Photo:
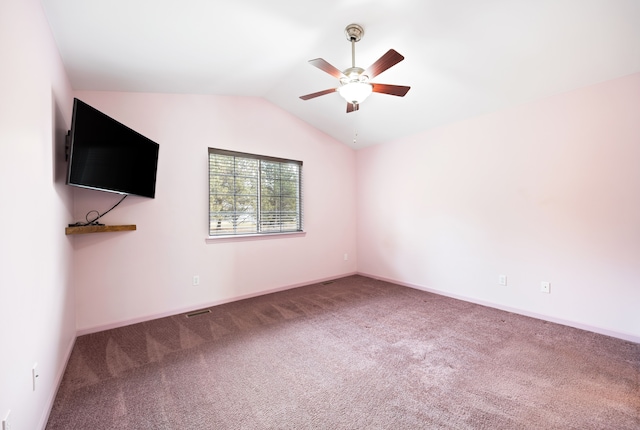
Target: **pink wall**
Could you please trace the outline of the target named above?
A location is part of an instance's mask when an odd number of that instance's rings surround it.
[[[75,336],[75,304],[70,282],[72,246],[63,231],[70,216],[72,204],[71,190],[64,183],[64,134],[69,127],[71,112],[71,91],[39,1],[35,0],[3,0],[0,4],[0,150],[0,183],[2,236],[0,242],[0,418],[4,418],[9,409],[12,429],[37,429],[43,427]],[[36,390],[32,391],[31,368],[37,361],[40,374]]]
[[[103,219],[106,224],[137,224],[137,231],[77,236],[73,238],[75,271],[73,275],[77,300],[77,329],[82,333],[179,312],[278,289],[356,273],[355,152],[260,98],[190,95],[95,92],[76,92],[77,97],[160,144],[156,199],[148,199],[131,196]],[[206,241],[208,209],[208,150],[209,146],[303,161],[305,235],[252,240]],[[106,210],[119,199],[118,195],[78,188],[75,192],[75,219],[81,220],[90,209]],[[200,286],[192,286],[193,275],[200,276]],[[352,257],[346,262],[343,257],[346,252]]]
[[[544,318],[640,341],[640,118],[640,73],[503,111],[443,127],[398,141],[357,152],[358,216],[358,270],[362,273]],[[551,281],[551,294],[539,293],[540,281]],[[508,276],[508,287],[497,285],[500,273]]]

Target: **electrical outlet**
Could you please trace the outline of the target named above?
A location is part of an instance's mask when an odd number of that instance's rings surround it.
[[[499,275],[499,285],[504,286],[508,285],[507,284],[507,276],[505,275]]]
[[[192,284],[193,286],[197,286],[200,285],[200,279],[199,275],[194,275],[192,279]]]
[[[6,415],[4,419],[2,421],[2,430],[11,430],[11,424],[10,426],[9,416],[11,411],[9,410]]]
[[[344,255],[344,261],[348,261],[348,255],[346,252]]]
[[[34,392],[36,389],[36,381],[39,376],[38,363],[35,363],[32,368],[32,386]]]
[[[540,285],[540,290],[542,293],[546,293],[549,294],[550,292],[550,282],[543,281]]]

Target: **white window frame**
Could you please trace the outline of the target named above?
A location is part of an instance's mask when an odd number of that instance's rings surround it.
[[[213,148],[208,148],[209,172],[209,239],[241,237],[263,237],[275,235],[303,233],[303,202],[302,161],[292,160]],[[280,209],[268,211],[265,206],[271,204],[277,205]],[[295,206],[295,210],[283,210],[282,206]],[[264,190],[270,190],[268,194]]]

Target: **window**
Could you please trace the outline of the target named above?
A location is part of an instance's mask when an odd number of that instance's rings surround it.
[[[302,232],[302,162],[276,158],[209,148],[209,236],[218,236]]]

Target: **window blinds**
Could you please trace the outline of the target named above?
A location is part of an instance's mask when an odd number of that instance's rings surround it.
[[[260,234],[291,232],[302,231],[303,226],[302,207],[302,162],[276,158],[209,148],[209,236]]]

